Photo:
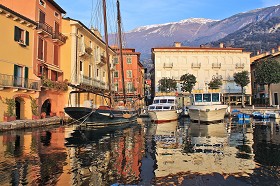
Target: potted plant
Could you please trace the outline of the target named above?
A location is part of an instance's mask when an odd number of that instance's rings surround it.
[[[37,99],[33,98],[30,96],[31,104],[32,118],[33,120],[37,119],[41,119],[40,118],[38,110]]]
[[[2,99],[1,99],[3,103],[7,105],[7,112],[4,113],[4,121],[12,121],[16,120],[15,107],[16,109],[16,103],[14,98],[5,98],[4,102]]]

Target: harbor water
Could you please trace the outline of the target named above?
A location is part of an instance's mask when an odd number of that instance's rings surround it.
[[[160,124],[153,124],[149,120],[127,125],[105,128],[81,127],[77,125],[48,127],[25,130],[15,130],[0,133],[0,185],[136,185],[270,185],[280,185],[280,142],[279,121],[271,120],[259,121],[251,120],[242,122],[229,120],[219,123],[208,125],[190,122],[188,118],[184,118],[178,121]]]

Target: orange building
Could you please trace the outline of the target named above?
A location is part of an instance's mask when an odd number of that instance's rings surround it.
[[[123,48],[123,64],[124,80],[125,84],[126,96],[129,98],[144,97],[144,68],[143,66],[140,62],[140,54],[142,53],[136,52],[135,53],[135,49],[127,48]],[[116,65],[116,69],[113,76],[113,82],[115,86],[116,95],[122,97],[123,95],[122,75],[121,68],[120,57],[115,57],[114,60],[114,64]],[[117,54],[120,52],[118,48],[114,48]]]
[[[42,89],[40,93],[38,102],[39,104],[39,110],[42,112],[46,112],[48,115],[52,113],[57,113],[63,110],[65,104],[60,101],[61,96],[63,96],[62,92],[67,91],[67,85],[63,84],[63,72],[60,68],[61,63],[60,58],[60,46],[65,43],[67,38],[61,33],[61,29],[62,15],[66,13],[55,1],[51,0],[0,0],[0,3],[14,11],[36,22],[37,29],[34,34],[33,73],[42,78]]]

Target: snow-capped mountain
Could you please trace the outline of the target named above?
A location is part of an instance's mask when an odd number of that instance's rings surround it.
[[[192,18],[183,20],[176,22],[162,24],[142,26],[125,33],[124,41],[125,47],[131,48],[135,48],[137,51],[142,53],[141,55],[141,59],[150,58],[151,48],[155,47],[164,46],[172,46],[176,42],[181,42],[187,46],[198,46],[201,44],[209,43],[220,39],[250,24],[254,24],[263,21],[268,20],[273,17],[280,17],[280,5],[275,6],[259,9],[254,10],[247,12],[237,14],[225,19],[221,20],[213,20],[201,18]]]

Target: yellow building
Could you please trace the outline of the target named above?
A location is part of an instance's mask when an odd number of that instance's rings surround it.
[[[108,99],[104,99],[103,96],[108,96],[109,91],[108,76],[108,67],[106,61],[106,57],[105,53],[106,47],[105,43],[102,39],[100,33],[96,30],[87,28],[84,24],[77,20],[69,18],[64,18],[62,22],[62,33],[68,37],[66,44],[61,47],[61,61],[65,62],[61,64],[61,68],[64,73],[64,78],[68,80],[72,88],[68,88],[68,94],[72,91],[88,90],[86,91],[88,92],[75,94],[65,95],[65,99],[69,99],[69,106],[89,106],[88,104],[93,104],[90,106],[96,107],[108,104]],[[113,60],[114,52],[110,47],[109,49],[110,73],[110,77],[112,80],[112,74],[114,70]],[[112,86],[111,90],[114,90]]]
[[[1,25],[0,30],[0,38],[1,42],[0,49],[0,94],[2,101],[0,101],[0,121],[3,121],[4,112],[11,115],[13,113],[8,113],[7,104],[3,103],[8,99],[14,99],[16,103],[15,114],[17,119],[32,119],[31,105],[31,101],[30,97],[37,99],[40,91],[40,81],[33,73],[33,61],[34,31],[36,28],[36,23],[33,21],[15,12],[0,4],[0,21]]]

